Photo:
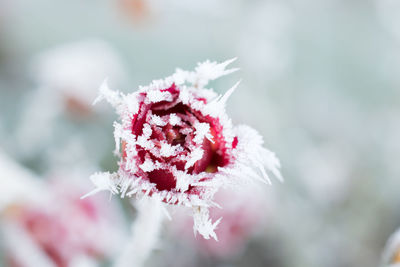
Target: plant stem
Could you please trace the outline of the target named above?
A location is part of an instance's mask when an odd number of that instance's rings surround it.
[[[114,267],[142,267],[148,257],[156,245],[158,240],[164,214],[162,214],[162,207],[159,200],[148,198],[144,198],[136,204],[138,215],[136,219],[132,224],[131,229],[132,233],[132,237],[128,244],[127,244],[119,257],[115,262]]]

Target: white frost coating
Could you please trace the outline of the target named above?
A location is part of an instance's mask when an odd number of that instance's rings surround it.
[[[151,118],[151,122],[155,125],[160,126],[164,126],[168,123],[162,119],[160,116],[153,114]]]
[[[165,142],[162,142],[161,144],[160,155],[164,157],[169,157],[177,154],[176,153],[176,152],[179,147],[180,146],[173,146]]]
[[[152,133],[152,131],[151,126],[147,123],[143,125],[143,135],[142,135],[144,138],[149,139]]]
[[[146,158],[144,162],[142,162],[144,163],[138,166],[145,172],[150,172],[156,169],[156,167],[154,163],[150,158]]]
[[[186,174],[186,173],[182,171],[174,170],[174,174],[177,179],[176,188],[182,191],[186,191],[189,187],[189,185],[192,181],[191,180],[191,176]]]
[[[194,230],[206,238],[211,237],[217,239],[214,231],[220,221],[212,222],[208,213],[208,207],[219,206],[213,202],[213,197],[219,188],[229,185],[236,185],[253,180],[259,180],[266,183],[270,183],[269,172],[273,173],[277,178],[282,179],[279,170],[280,164],[274,153],[262,147],[263,143],[262,137],[252,128],[245,126],[233,127],[232,123],[225,111],[225,106],[229,97],[238,86],[239,81],[223,95],[216,94],[213,90],[205,88],[209,81],[236,71],[238,69],[226,69],[227,65],[234,61],[234,59],[219,63],[207,61],[198,65],[194,71],[186,71],[177,69],[175,74],[162,80],[155,80],[148,86],[141,86],[138,91],[125,96],[117,92],[110,93],[108,88],[102,90],[102,96],[116,108],[122,123],[116,124],[115,137],[117,143],[124,142],[127,156],[119,162],[122,167],[112,175],[108,174],[101,179],[108,177],[110,183],[96,181],[98,190],[108,190],[113,194],[124,196],[141,198],[148,195],[159,200],[171,205],[181,205],[193,208]],[[167,114],[161,117],[154,114],[149,109],[143,128],[142,136],[136,136],[131,133],[132,119],[139,112],[139,103],[146,105],[163,101],[172,101],[172,94],[164,90],[170,88],[174,83],[179,94],[176,102],[171,102],[171,107],[180,102],[205,116],[209,116],[220,122],[222,128],[220,133],[223,137],[230,160],[226,166],[218,167],[215,173],[201,172],[197,174],[189,174],[187,170],[203,157],[204,151],[201,144],[205,138],[214,142],[209,123],[200,122],[188,114]],[[186,136],[195,132],[193,138],[194,145],[185,147],[191,151],[186,155],[179,155],[176,159],[185,162],[184,170],[180,171],[167,163],[154,162],[146,158],[144,163],[138,165],[145,173],[157,169],[166,169],[172,172],[176,180],[176,187],[169,191],[159,191],[154,183],[137,176],[128,170],[135,170],[136,160],[135,147],[139,145],[157,156],[169,157],[175,155],[182,150],[181,145],[173,146],[161,140],[151,140],[152,129],[156,132],[168,123],[172,126],[181,125],[188,120],[194,127],[184,127],[178,131]],[[199,195],[185,193],[189,185],[199,187]],[[233,148],[232,144],[236,137],[238,141],[237,147]]]
[[[236,58],[234,58],[219,64],[215,62],[205,61],[204,63],[198,64],[198,65],[195,70],[195,74],[190,78],[193,78],[189,81],[197,87],[202,87],[208,84],[208,82],[216,79],[225,75],[227,75],[240,69],[236,68],[225,70],[228,65],[236,60]]]
[[[265,169],[271,172],[281,181],[283,180],[279,170],[280,166],[280,162],[273,152],[268,150],[263,147],[263,140],[257,131],[246,125],[240,125],[235,127],[235,132],[238,139],[238,144],[234,153],[238,163],[230,169],[225,170],[234,175],[241,175],[244,173],[254,178],[265,182],[269,184],[271,183],[270,179]],[[255,168],[259,170],[261,174],[254,172]]]
[[[204,141],[203,140],[205,136],[210,142],[214,143],[213,138],[213,137],[210,132],[210,126],[208,123],[204,123],[196,122],[194,125],[195,130],[196,130],[194,139],[193,140],[196,144],[200,144]]]
[[[235,85],[230,88],[224,95],[221,95],[215,98],[210,102],[206,105],[205,104],[203,109],[204,114],[210,115],[214,117],[219,117],[224,116],[225,112],[226,103],[228,99],[232,94],[236,88],[237,88],[241,81],[238,81]]]
[[[114,175],[115,174],[111,174],[108,172],[104,172],[106,173],[96,173],[90,176],[90,179],[95,186],[97,188],[95,189],[80,198],[82,199],[97,193],[97,192],[104,191],[110,191],[113,193],[117,193],[118,191],[116,186],[113,182],[112,178],[110,177]]]
[[[110,90],[108,85],[108,81],[107,79],[103,81],[103,82],[99,89],[99,96],[93,101],[93,105],[97,104],[99,102],[104,99],[105,99],[115,108],[116,108],[122,103],[122,99],[120,94],[119,92]]]
[[[185,165],[185,169],[187,169],[193,166],[194,164],[195,163],[203,157],[204,151],[201,147],[195,147],[192,152],[191,152],[186,160],[187,160],[186,164]]]
[[[139,136],[136,143],[140,146],[149,150],[152,150],[150,149],[154,148],[154,143],[148,140],[149,139],[143,136]]]
[[[236,84],[229,89],[221,98],[219,102],[221,106],[222,105],[225,108],[227,101],[231,95],[232,95],[234,91],[239,85],[241,81],[240,79]]]
[[[180,116],[179,118],[176,114],[170,114],[169,118],[169,122],[172,126],[179,125],[181,122]]]
[[[129,113],[130,114],[134,114],[138,112],[139,110],[139,104],[137,100],[137,95],[135,94],[130,94],[124,97],[124,102],[126,106]]]
[[[205,239],[209,239],[211,237],[218,241],[218,239],[215,233],[215,230],[222,218],[220,218],[216,221],[213,223],[209,217],[209,212],[208,208],[202,207],[194,207],[193,209],[194,225],[194,233],[199,232]]]
[[[169,92],[165,91],[148,91],[147,94],[147,98],[148,102],[153,103],[155,103],[163,101],[172,101],[172,96]]]
[[[182,102],[184,104],[189,104],[190,99],[191,101],[189,90],[187,88],[183,87],[183,89],[182,87],[179,95],[179,98]]]
[[[185,135],[187,135],[193,132],[193,129],[189,128],[184,128],[180,130],[180,134],[181,133]]]

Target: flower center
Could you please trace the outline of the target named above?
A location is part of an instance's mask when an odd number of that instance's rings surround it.
[[[222,127],[219,123],[219,120],[208,116],[203,116],[199,111],[195,110],[179,101],[178,97],[179,91],[174,86],[166,90],[172,94],[172,101],[163,101],[155,103],[145,104],[144,102],[140,105],[139,112],[132,118],[132,133],[137,136],[141,143],[136,145],[137,155],[136,161],[139,171],[138,175],[141,177],[147,177],[150,182],[155,184],[158,191],[166,190],[170,191],[176,188],[177,172],[184,172],[190,175],[198,174],[203,172],[214,173],[221,167],[225,166],[228,162],[225,150],[225,141],[222,135]],[[127,157],[125,149],[126,144],[122,143],[123,161]]]

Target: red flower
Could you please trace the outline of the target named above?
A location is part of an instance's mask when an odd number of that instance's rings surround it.
[[[223,167],[233,160],[230,152],[233,148],[231,139],[228,144],[223,134],[223,127],[218,118],[203,114],[197,107],[207,104],[207,99],[200,96],[193,95],[191,103],[184,104],[180,98],[180,88],[173,84],[169,88],[159,90],[160,95],[165,94],[165,98],[158,102],[148,102],[148,95],[155,92],[143,92],[139,94],[139,112],[133,115],[131,127],[132,135],[145,138],[147,140],[134,145],[135,152],[131,157],[127,157],[126,148],[127,143],[123,140],[122,152],[123,156],[121,166],[126,171],[130,171],[129,167],[133,161],[136,166],[135,171],[131,173],[143,179],[155,184],[155,190],[179,191],[191,194],[199,194],[200,188],[193,185],[186,188],[177,188],[178,174],[182,172],[192,175],[202,173],[215,173],[219,167]],[[199,181],[211,179],[213,175],[204,175]]]
[[[243,179],[243,172],[247,172],[247,176],[260,177],[251,167],[260,169],[265,181],[269,181],[263,165],[279,176],[278,161],[272,153],[262,148],[262,138],[253,130],[247,127],[234,127],[225,112],[225,102],[238,84],[233,87],[223,96],[219,96],[212,90],[204,87],[209,81],[234,71],[224,69],[232,60],[219,64],[208,61],[198,66],[194,72],[178,70],[174,75],[163,80],[157,80],[146,87],[140,87],[137,92],[125,95],[109,90],[106,85],[102,85],[100,98],[106,98],[116,109],[122,123],[115,123],[116,154],[121,153],[120,167],[118,172],[113,174],[97,174],[91,177],[99,190],[107,189],[115,193],[140,196],[147,195],[158,198],[168,204],[180,204],[194,208],[195,228],[207,238],[211,235],[216,238],[213,230],[219,222],[211,223],[208,214],[208,207],[215,205],[212,200],[214,194],[221,186],[237,182],[236,178]]]

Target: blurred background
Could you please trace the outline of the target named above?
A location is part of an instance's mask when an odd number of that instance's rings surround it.
[[[277,154],[281,161],[284,184],[274,181],[272,186],[243,197],[220,194],[221,202],[229,203],[222,224],[220,242],[205,241],[193,236],[191,222],[178,216],[165,224],[160,244],[145,266],[233,266],[316,266],[378,266],[387,239],[400,225],[400,141],[400,2],[396,0],[308,0],[304,1],[288,0],[111,0],[0,0],[0,259],[2,266],[109,266],[129,235],[129,223],[136,214],[130,204],[104,193],[80,202],[79,197],[92,189],[88,178],[93,171],[116,170],[117,160],[112,153],[114,146],[112,122],[118,118],[107,104],[91,105],[103,80],[108,77],[112,89],[131,92],[153,80],[172,74],[177,67],[190,70],[206,59],[221,61],[238,56],[234,66],[242,70],[211,84],[221,94],[241,78],[242,83],[229,100],[227,109],[235,124],[245,123],[257,129],[264,137],[266,146]]]

